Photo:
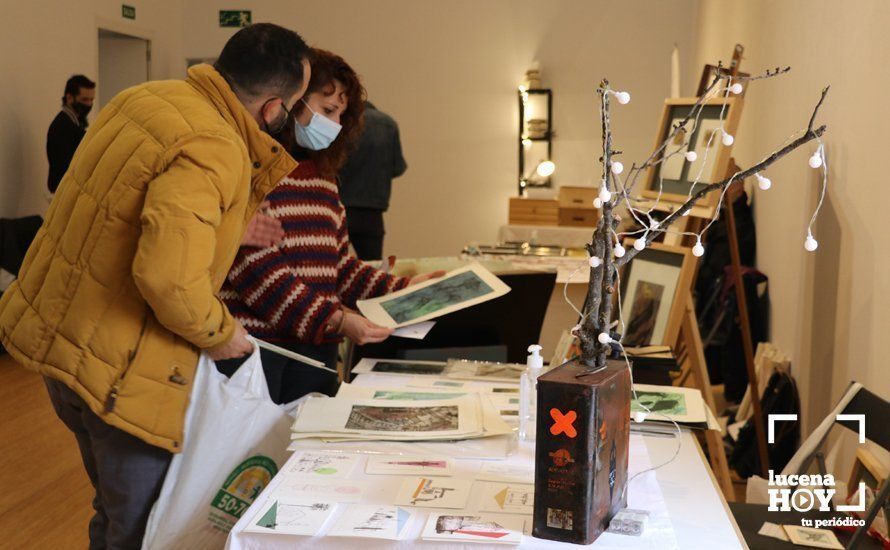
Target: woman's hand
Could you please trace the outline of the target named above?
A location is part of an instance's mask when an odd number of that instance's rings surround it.
[[[264,248],[278,245],[282,242],[285,235],[281,222],[265,213],[270,206],[270,203],[264,202],[248,223],[241,244],[243,246],[248,246]]]
[[[409,282],[408,286],[412,286],[432,279],[439,278],[445,275],[446,271],[442,270],[438,270],[433,272],[417,275],[411,278]]]
[[[351,339],[355,344],[360,345],[371,343],[377,343],[385,340],[392,334],[393,330],[388,328],[377,325],[361,315],[348,310],[343,310],[343,316],[341,334]]]

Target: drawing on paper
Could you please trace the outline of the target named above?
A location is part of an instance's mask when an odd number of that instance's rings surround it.
[[[349,430],[420,432],[430,432],[456,430],[459,428],[459,415],[457,406],[408,407],[393,407],[358,405],[353,405],[345,428]]]
[[[435,528],[436,534],[464,534],[497,539],[502,538],[510,534],[510,531],[506,529],[496,522],[492,521],[484,521],[480,516],[463,516],[443,515],[438,517]]]
[[[371,369],[371,372],[401,374],[432,375],[440,375],[444,373],[446,365],[442,364],[431,364],[403,362],[378,361]]]
[[[457,305],[493,292],[492,288],[487,284],[473,271],[467,271],[421,289],[415,292],[380,302],[380,305],[393,320],[400,324],[434,313],[445,308]]]
[[[392,400],[415,401],[449,399],[466,395],[466,393],[450,393],[424,392],[404,391],[376,390],[373,395],[373,399],[384,400]]]
[[[631,412],[644,411],[640,404],[653,412],[658,412],[668,415],[684,415],[688,414],[684,395],[680,393],[666,392],[636,391],[637,398],[632,400],[631,405]]]

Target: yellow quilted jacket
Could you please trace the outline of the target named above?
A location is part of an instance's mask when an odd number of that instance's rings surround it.
[[[81,143],[49,209],[45,221],[26,256],[17,281],[0,297],[0,340],[19,363],[69,385],[106,422],[156,446],[177,452],[182,446],[184,416],[200,349],[227,342],[235,329],[231,315],[216,295],[236,254],[247,222],[276,183],[296,166],[295,161],[259,127],[218,72],[208,65],[192,66],[185,81],[152,81],[120,93],[103,109]]]

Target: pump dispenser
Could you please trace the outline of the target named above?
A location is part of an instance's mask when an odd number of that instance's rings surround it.
[[[536,405],[537,399],[536,382],[543,370],[543,359],[539,352],[543,349],[540,345],[532,345],[528,347],[527,367],[521,378],[520,383],[519,437],[523,440],[534,440],[536,433],[535,429],[536,421]]]

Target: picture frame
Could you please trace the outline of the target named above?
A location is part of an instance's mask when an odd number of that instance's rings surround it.
[[[728,172],[733,148],[722,144],[719,129],[720,113],[724,113],[723,129],[735,137],[741,112],[743,100],[737,96],[712,98],[705,101],[697,125],[694,120],[687,122],[687,131],[678,133],[662,154],[677,152],[662,163],[655,164],[648,169],[641,194],[645,199],[654,200],[679,206],[686,202],[693,182],[698,178],[698,186],[721,180]],[[665,101],[655,143],[656,149],[668,138],[675,124],[684,119],[699,98],[670,98]],[[712,216],[719,200],[719,193],[709,193],[698,202],[695,215]],[[684,157],[689,148],[697,153],[697,159],[691,163]],[[659,180],[663,188],[659,194]]]
[[[674,346],[679,335],[687,298],[692,288],[697,268],[697,261],[689,248],[652,242],[623,267],[620,273],[620,285],[619,289],[621,314],[626,325],[622,340],[625,347],[660,345]],[[632,247],[635,239],[626,239],[623,245],[627,248]],[[616,294],[616,308],[620,306]]]

